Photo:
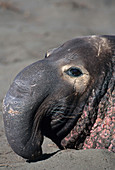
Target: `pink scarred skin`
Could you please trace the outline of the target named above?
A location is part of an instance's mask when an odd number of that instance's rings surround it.
[[[109,88],[108,89],[106,93],[102,98],[98,106],[97,115],[94,114],[94,118],[96,116],[95,122],[93,119],[90,121],[94,122],[92,126],[90,125],[89,118],[90,117],[89,113],[92,108],[91,107],[89,103],[88,107],[88,113],[87,110],[84,106],[84,109],[82,115],[76,124],[76,125],[71,131],[62,141],[62,145],[66,148],[84,149],[89,149],[93,148],[100,149],[107,149],[110,151],[111,151],[115,152],[115,92],[114,87],[113,85],[113,89]],[[89,101],[92,100],[92,97],[90,97]],[[111,81],[114,82],[113,78]]]

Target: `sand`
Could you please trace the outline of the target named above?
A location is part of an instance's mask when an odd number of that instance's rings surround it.
[[[46,170],[54,170],[52,169],[61,170],[59,169],[68,170],[99,170],[113,170],[115,166],[115,157],[114,153],[109,152],[106,150],[69,150],[61,151],[48,139],[46,137],[43,146],[43,160],[33,163],[29,163],[20,157],[15,154],[11,149],[6,139],[4,129],[2,117],[2,101],[12,81],[18,72],[26,66],[40,59],[44,58],[46,51],[50,49],[58,46],[70,39],[80,36],[96,34],[115,34],[115,0],[0,0],[0,169],[12,169],[31,170],[35,169]]]

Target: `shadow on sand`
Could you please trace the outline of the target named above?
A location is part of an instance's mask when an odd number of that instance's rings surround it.
[[[48,159],[60,151],[62,150],[58,150],[52,153],[46,154],[42,154],[41,157],[38,158],[34,160],[26,160],[26,162],[31,163],[39,161],[47,160]]]

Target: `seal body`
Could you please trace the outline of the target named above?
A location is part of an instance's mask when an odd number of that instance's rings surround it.
[[[85,37],[81,37],[68,41],[59,47],[47,52],[45,58],[30,65],[25,68],[17,75],[9,89],[4,99],[3,106],[3,115],[6,134],[9,143],[14,151],[21,156],[32,161],[39,159],[42,154],[42,149],[43,137],[45,136],[51,139],[61,149],[67,148],[84,149],[92,148],[107,149],[114,152],[115,150],[114,146],[115,134],[115,118],[114,114],[115,104],[114,100],[115,96],[114,86],[115,82],[114,76],[115,72],[114,70],[115,48],[115,36],[89,36]]]

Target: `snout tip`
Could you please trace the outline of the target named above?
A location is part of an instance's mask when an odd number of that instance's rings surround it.
[[[31,163],[32,162],[36,162],[40,160],[41,160],[42,156],[42,149],[38,150],[40,151],[37,151],[28,158],[26,158],[27,160],[25,161]]]

